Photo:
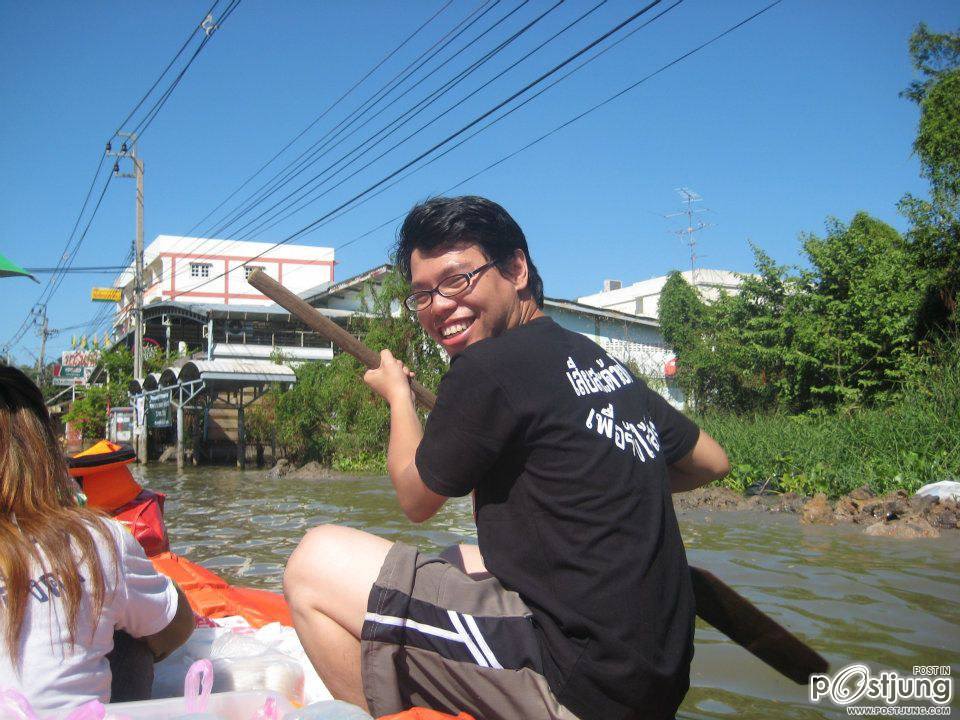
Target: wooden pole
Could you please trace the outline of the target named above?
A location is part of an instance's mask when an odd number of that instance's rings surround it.
[[[308,327],[332,342],[357,359],[368,368],[375,369],[380,365],[380,354],[368,347],[348,332],[329,319],[325,317],[301,298],[278,283],[261,270],[257,269],[253,271],[247,279],[248,283],[289,311]],[[411,386],[416,398],[425,409],[432,409],[436,401],[436,395],[413,379]]]
[[[242,387],[239,392],[238,415],[238,424],[237,433],[238,437],[237,460],[237,465],[241,470],[245,469],[246,461],[246,451],[244,419],[244,392]]]
[[[177,434],[176,457],[178,470],[182,470],[184,466],[184,412],[182,400],[182,391],[181,394],[181,402],[177,404]]]

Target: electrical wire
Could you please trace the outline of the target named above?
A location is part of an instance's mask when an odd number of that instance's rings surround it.
[[[270,248],[240,264],[243,266],[263,256],[268,252],[304,234],[349,205],[375,190],[473,127],[526,92],[557,72],[663,1],[653,0],[651,2],[556,65],[459,129],[403,165],[317,219],[274,244]],[[193,288],[194,290],[222,277],[227,273],[222,273]]]
[[[242,227],[240,231],[249,228],[250,224],[287,201],[291,203],[274,213],[272,217],[268,219],[239,239],[243,240],[252,238],[256,233],[274,226],[330,192],[391,151],[417,134],[444,115],[486,87],[577,24],[594,12],[607,1],[602,0],[531,50],[470,93],[449,107],[442,113],[399,142],[395,144],[388,150],[333,187],[277,219],[277,217],[293,204],[297,203],[303,196],[289,200],[295,193],[303,189],[308,184],[322,175],[326,170],[316,176],[289,195],[286,199],[282,199]],[[340,162],[345,158],[381,133],[413,110],[416,110],[403,123],[385,136],[381,141],[387,137],[408,121],[427,108],[434,101],[440,97],[488,60],[494,56],[531,28],[548,14],[556,9],[562,3],[558,2],[522,27],[500,43],[439,88],[413,105],[411,109],[373,135],[335,162]],[[501,18],[481,34],[469,42],[468,46],[474,43],[503,21],[522,7],[526,3],[522,3],[509,13]],[[334,172],[330,179],[379,143],[380,140],[358,156]],[[182,272],[184,276],[187,271],[186,266]],[[313,191],[307,191],[307,195]],[[334,166],[330,165],[327,170]]]
[[[71,266],[99,208],[113,175],[109,174],[96,204],[80,237],[75,239],[77,230],[81,223],[94,188],[102,170],[107,153],[106,148],[102,153],[79,213],[57,265],[58,270],[52,273],[39,297],[12,337],[3,347],[3,352],[7,352],[18,342],[33,323],[37,313],[45,309],[50,300],[62,284],[66,269]],[[209,30],[200,46],[161,97],[138,125],[136,132],[142,133],[153,121],[166,101],[185,73],[214,32]],[[167,73],[196,34],[198,29],[204,27],[200,22],[144,96],[139,100],[110,139],[115,138],[122,128],[133,116]],[[240,0],[233,0],[213,31],[234,11]],[[209,16],[220,0],[216,0],[205,17]]]
[[[203,22],[197,24],[173,57],[151,86],[122,121],[112,135],[111,139],[116,138],[129,121],[150,95],[182,54],[198,32],[203,28]],[[205,14],[204,19],[210,17],[221,0],[215,0]]]
[[[138,138],[142,136],[155,119],[184,76],[187,71],[217,31],[235,10],[242,0],[231,0],[216,24],[207,31],[202,41],[172,82],[132,132]]]
[[[602,0],[575,19],[560,30],[515,61],[467,95],[452,104],[431,120],[393,145],[387,150],[358,169],[340,182],[298,206],[278,219],[273,220],[279,213],[275,214],[268,223],[263,223],[250,232],[248,236],[271,229],[281,222],[287,219],[335,189],[388,154],[450,112],[458,107],[537,52],[605,4],[608,0]],[[311,191],[304,196],[309,195]]]
[[[290,202],[286,208],[281,208],[273,217],[291,207],[313,191],[308,190],[298,198],[293,197],[319,180],[317,189],[383,142],[418,115],[425,111],[448,92],[534,26],[547,15],[557,9],[565,0],[559,0],[550,7],[485,54],[439,88],[417,102],[406,111],[305,182],[285,198],[280,200],[235,231],[238,235],[244,232],[255,222],[284,203]],[[442,112],[381,154],[346,178],[344,182],[397,148],[462,104],[502,75],[504,71],[466,96],[449,106]],[[494,24],[483,35],[525,5],[525,1]],[[261,230],[269,219],[239,239],[248,239]],[[372,141],[376,141],[350,160],[346,159]],[[342,182],[320,195],[315,200],[342,184]],[[346,160],[345,164],[339,168],[335,166]],[[332,170],[326,179],[319,179]],[[519,61],[507,69],[514,68]]]
[[[503,156],[436,194],[443,195],[452,191],[481,175],[512,159],[550,137],[618,99],[660,74],[732,33],[780,4],[784,0],[776,0],[761,9],[662,66],[546,132],[512,152]],[[344,243],[337,245],[334,249],[339,251],[402,219],[408,211],[404,211]],[[439,156],[399,179],[391,187],[433,162]],[[374,196],[371,196],[351,207],[348,211],[356,208]],[[331,223],[347,211],[330,219]],[[678,0],[667,12],[683,0]]]
[[[114,273],[119,271],[125,269],[125,266],[85,266],[83,267],[75,267],[62,271],[71,274],[87,274]],[[60,269],[53,267],[29,267],[23,268],[32,274],[44,274],[58,272]]]
[[[297,162],[302,168],[304,155],[321,151],[340,134],[442,51],[500,3],[500,0],[485,0],[443,36],[384,84],[374,95],[369,97],[347,116],[262,185],[225,216],[229,219],[239,211],[241,215],[247,211],[241,208],[254,197],[250,208],[263,200],[258,195],[274,186],[279,177],[282,184],[300,172]],[[213,259],[218,251],[230,243],[230,239],[215,241],[194,260]],[[207,244],[210,237],[214,238],[222,232],[211,227],[185,253],[190,254]],[[184,276],[187,271],[186,265],[176,276]],[[465,49],[461,48],[454,57]],[[411,88],[402,94],[407,94]]]
[[[244,209],[254,199],[252,207],[263,200],[257,196],[266,190],[272,189],[277,181],[284,183],[291,177],[296,175],[303,164],[305,156],[315,151],[323,150],[327,139],[333,140],[357,120],[443,50],[499,4],[500,0],[485,0],[453,28],[392,78],[377,91],[299,155],[226,215],[202,234],[207,237],[217,235],[221,231],[213,229],[233,222],[235,218],[244,215],[248,210]]]
[[[347,90],[342,94],[303,129],[232,192],[212,210],[191,227],[183,236],[188,236],[262,172],[336,107],[377,70],[452,4],[453,0],[447,0],[434,14],[425,21]]]

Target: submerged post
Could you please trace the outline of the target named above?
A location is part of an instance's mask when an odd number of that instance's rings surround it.
[[[238,424],[237,433],[238,437],[237,458],[237,465],[241,470],[245,469],[245,444],[244,409],[244,393],[242,388],[239,392],[238,413]]]
[[[182,398],[181,392],[181,402],[177,404],[177,439],[176,452],[177,466],[178,470],[182,470],[184,465],[184,414]]]

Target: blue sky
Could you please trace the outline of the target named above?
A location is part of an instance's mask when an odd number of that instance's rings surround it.
[[[829,215],[848,220],[861,209],[905,230],[895,205],[905,192],[926,193],[911,146],[917,120],[917,108],[897,95],[914,77],[907,53],[907,38],[920,20],[942,32],[960,25],[959,5],[950,1],[786,0],[749,24],[514,158],[456,188],[453,192],[487,195],[501,203],[521,222],[550,296],[572,298],[597,291],[606,277],[632,282],[689,266],[689,256],[662,215],[680,209],[675,187],[687,186],[702,194],[713,227],[700,234],[701,266],[746,271],[752,269],[751,240],[782,263],[801,263],[800,233],[821,233]],[[184,234],[444,3],[432,2],[271,2],[244,0],[205,48],[140,142],[146,169],[145,236]],[[24,3],[0,0],[0,185],[0,252],[26,266],[55,266],[73,226],[105,141],[173,55],[213,0],[168,2]],[[531,103],[435,163],[297,242],[339,247],[401,213],[418,200],[443,191],[767,5],[763,0],[687,0]],[[276,242],[331,210],[508,96],[642,7],[638,2],[610,0],[566,33],[472,98],[454,103],[595,4],[571,0],[559,6],[405,128],[404,134],[454,104],[446,116],[330,193],[255,239]],[[510,17],[324,159],[335,159],[553,4],[544,0],[502,0],[427,68],[518,7]],[[248,188],[256,188],[479,6],[482,0],[454,1]],[[76,258],[76,266],[116,264],[124,259],[135,233],[133,181],[114,180]],[[51,328],[83,324],[99,309],[88,300],[90,286],[110,283],[110,276],[70,275],[48,304]],[[345,278],[386,260],[396,222],[337,251],[337,277]],[[7,342],[42,290],[26,280],[6,280],[0,344]],[[31,362],[40,340],[32,331],[13,352],[18,361]],[[50,341],[48,354],[67,347],[71,332]],[[666,0],[643,18],[670,7]]]

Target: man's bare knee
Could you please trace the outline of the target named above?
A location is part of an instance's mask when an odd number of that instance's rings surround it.
[[[284,576],[284,593],[294,615],[307,612],[320,612],[328,616],[343,627],[358,635],[366,605],[366,599],[392,543],[365,532],[343,526],[325,525],[309,530],[288,561]]]
[[[323,579],[322,569],[316,561],[315,553],[323,544],[327,526],[319,526],[309,530],[289,557],[284,570],[283,581],[283,588],[286,599],[292,605],[299,602],[307,592]]]

